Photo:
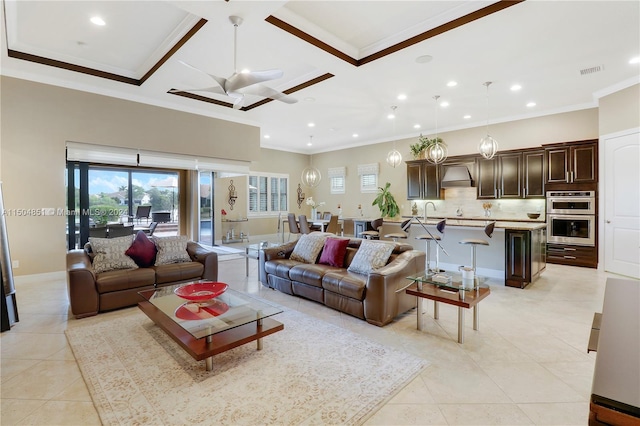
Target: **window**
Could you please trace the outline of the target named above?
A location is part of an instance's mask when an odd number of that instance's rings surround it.
[[[378,163],[371,163],[373,164],[358,165],[358,173],[360,177],[361,188],[361,192],[376,192],[378,188],[378,179],[379,167]]]
[[[264,173],[259,175],[250,175],[248,181],[249,186],[248,190],[249,198],[249,215],[265,215],[288,211],[288,175],[276,174],[268,174]]]
[[[345,194],[345,183],[346,167],[336,167],[328,169],[328,174],[330,185],[330,194]]]

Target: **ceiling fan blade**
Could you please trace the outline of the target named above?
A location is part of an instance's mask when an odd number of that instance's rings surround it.
[[[239,97],[237,97],[238,93],[235,93],[234,96],[231,97],[234,98],[233,107],[233,109],[240,109],[243,107],[244,103],[244,95],[241,94]]]
[[[246,73],[235,73],[226,81],[225,90],[229,92],[235,91],[255,84],[280,78],[283,76],[283,71],[275,69],[273,70],[257,71]]]
[[[194,89],[173,89],[169,90],[169,93],[194,92],[206,92],[224,95],[226,95],[226,94],[220,87],[216,86],[211,86],[213,87],[198,88]]]
[[[178,62],[187,67],[198,72],[206,75],[213,79],[220,87],[222,89],[224,89],[227,80],[224,78],[216,76],[212,74],[210,74],[191,65],[181,60],[178,60]]]
[[[258,84],[244,89],[243,88],[242,93],[250,95],[254,95],[272,99],[284,102],[290,104],[296,103],[298,100],[292,96],[288,95],[266,86]]]

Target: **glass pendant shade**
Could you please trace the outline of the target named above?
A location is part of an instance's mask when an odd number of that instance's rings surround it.
[[[309,166],[303,170],[301,178],[303,185],[312,188],[318,186],[321,180],[321,174],[319,170],[312,166]]]
[[[394,167],[394,168],[400,164],[402,160],[402,156],[400,152],[399,152],[395,149],[393,149],[387,154],[386,161],[390,166]]]
[[[498,143],[494,138],[487,134],[486,136],[481,139],[478,149],[481,155],[486,159],[492,159],[498,151]]]
[[[447,158],[448,152],[447,146],[440,142],[436,142],[427,148],[426,153],[426,159],[430,162],[434,164],[438,164],[443,162]]]

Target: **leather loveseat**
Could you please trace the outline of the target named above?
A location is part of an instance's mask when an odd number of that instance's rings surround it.
[[[66,256],[68,289],[72,314],[77,318],[92,316],[102,312],[135,305],[142,300],[137,292],[163,286],[202,279],[213,281],[217,281],[218,273],[218,259],[216,253],[208,250],[194,242],[188,241],[186,250],[191,261],[130,269],[114,270],[96,273],[93,266],[93,257],[89,243],[82,249],[77,249],[69,251]]]
[[[406,277],[424,270],[426,253],[414,249],[409,244],[385,242],[395,245],[386,265],[365,274],[351,272],[347,270],[364,240],[358,239],[350,239],[346,251],[343,268],[324,264],[303,262],[290,259],[296,245],[300,240],[271,248],[266,248],[260,252],[260,281],[266,286],[293,295],[316,301],[337,310],[365,320],[374,325],[383,326],[391,322],[398,315],[416,306],[416,298],[406,294],[403,289],[411,283]]]

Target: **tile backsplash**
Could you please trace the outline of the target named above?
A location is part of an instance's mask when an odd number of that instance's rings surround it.
[[[527,217],[527,213],[540,213],[539,221],[545,221],[545,199],[510,199],[480,200],[476,199],[477,190],[474,186],[469,188],[447,188],[445,191],[445,196],[443,200],[433,200],[437,210],[434,213],[432,204],[428,206],[428,217],[455,217],[458,209],[462,210],[462,217],[482,217],[485,213],[483,206],[486,203],[491,203],[491,217],[495,219],[506,220],[512,219],[525,220],[531,220]],[[411,208],[415,202],[418,209],[418,215],[423,215],[426,201],[420,200],[408,200],[403,209],[403,214],[407,215],[411,215]]]

